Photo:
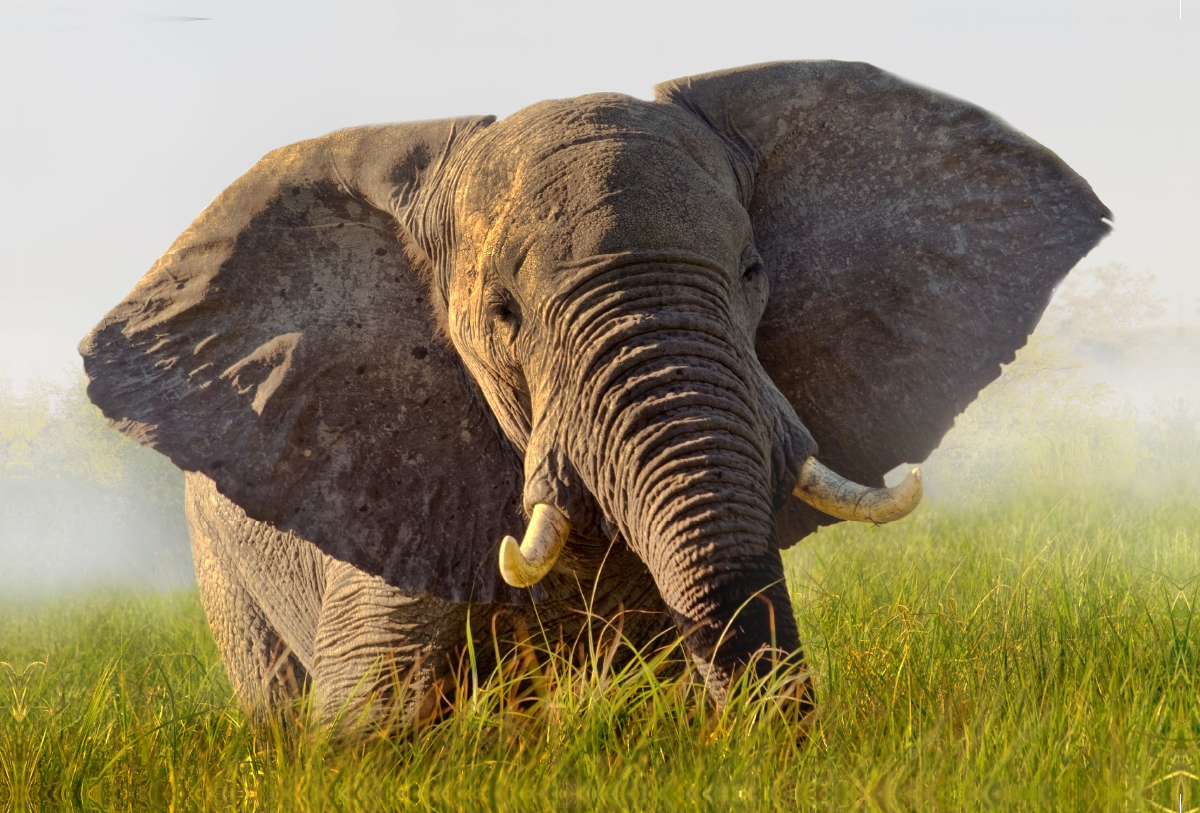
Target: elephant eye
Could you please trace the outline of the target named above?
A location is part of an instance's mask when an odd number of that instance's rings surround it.
[[[742,253],[741,262],[743,270],[742,275],[743,281],[748,282],[752,281],[764,273],[764,268],[762,259],[753,244],[747,244],[744,248]]]
[[[490,318],[510,329],[515,328],[519,321],[519,316],[516,308],[511,298],[506,292],[497,290],[488,297],[486,311]]]
[[[742,276],[744,280],[749,281],[754,279],[764,273],[764,267],[761,259],[755,254],[747,259]]]

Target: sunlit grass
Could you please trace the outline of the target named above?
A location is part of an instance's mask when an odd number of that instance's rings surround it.
[[[1200,507],[1190,503],[1123,503],[1095,494],[1028,498],[984,511],[957,513],[929,505],[896,527],[825,530],[788,554],[789,577],[821,704],[806,737],[770,703],[739,697],[720,716],[706,709],[700,690],[683,678],[661,679],[653,658],[605,669],[604,646],[583,668],[555,658],[522,683],[519,662],[489,681],[451,716],[407,738],[370,737],[343,743],[308,725],[250,720],[236,708],[195,595],[105,595],[0,609],[0,760],[0,808],[286,810],[347,809],[513,810],[866,809],[969,808],[1171,810],[1200,806]]]

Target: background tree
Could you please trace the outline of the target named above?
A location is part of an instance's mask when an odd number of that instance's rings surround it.
[[[1154,293],[1155,276],[1148,272],[1131,270],[1122,263],[1111,263],[1107,265],[1072,271],[1057,291],[1039,326],[1040,331],[1081,340],[1110,340],[1124,332],[1150,327],[1161,321],[1166,314],[1165,298]]]
[[[1000,378],[984,390],[961,416],[926,465],[930,495],[950,502],[970,504],[995,501],[1027,493],[1030,487],[1045,489],[1090,479],[1103,467],[1133,469],[1137,456],[1137,434],[1130,416],[1116,413],[1111,409],[1111,391],[1106,384],[1089,381],[1082,373],[1087,364],[1073,355],[1069,344],[1053,335],[1035,333],[1010,365],[1006,365]]]
[[[991,502],[1028,493],[1031,488],[1050,495],[1085,483],[1089,488],[1117,488],[1122,496],[1176,494],[1194,498],[1200,491],[1200,404],[1192,397],[1167,394],[1172,376],[1197,364],[1190,345],[1161,336],[1166,299],[1154,293],[1155,276],[1114,263],[1072,272],[1058,290],[1035,334],[996,380],[966,410],[926,464],[930,494],[955,503]],[[1151,374],[1133,378],[1131,371]]]

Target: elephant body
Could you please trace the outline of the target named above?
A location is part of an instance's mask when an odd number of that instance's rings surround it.
[[[826,523],[899,517],[919,499],[919,478],[885,490],[882,476],[900,463],[921,461],[1033,330],[1056,284],[1108,230],[1108,211],[1060,158],[982,110],[857,63],[799,62],[753,66],[660,84],[652,102],[609,93],[540,103],[500,121],[485,117],[354,128],[273,151],[219,197],[81,344],[93,399],[122,431],[161,450],[188,473],[188,513],[204,607],[243,702],[261,707],[311,681],[324,714],[404,688],[404,718],[419,718],[466,641],[479,633],[513,641],[537,627],[570,643],[590,619],[620,616],[632,645],[678,634],[718,704],[740,670],[803,666],[779,551]],[[523,543],[500,539],[530,519]]]
[[[521,606],[446,601],[426,593],[411,593],[321,551],[316,545],[248,516],[204,475],[190,472],[186,478],[186,507],[200,596],[228,673],[242,706],[258,712],[295,697],[309,685],[315,692],[318,716],[325,719],[359,711],[367,699],[389,699],[400,686],[399,710],[377,702],[374,714],[398,712],[409,722],[433,713],[436,689],[449,696],[453,690],[438,681],[461,679],[468,635],[473,632],[477,672],[494,668],[496,649],[549,630],[569,647],[587,641],[583,628],[590,618],[617,622],[621,634],[633,640],[670,642],[670,620],[648,570],[630,554],[612,556],[605,569],[608,577],[595,584],[578,584],[540,602],[536,614]]]

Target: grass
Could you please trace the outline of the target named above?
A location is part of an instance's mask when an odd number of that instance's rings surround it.
[[[0,781],[0,810],[528,810],[925,809],[1195,810],[1200,802],[1200,509],[1194,502],[1124,502],[1096,493],[1049,499],[1032,495],[992,509],[958,513],[931,504],[893,528],[841,527],[821,532],[786,555],[795,605],[817,681],[820,706],[805,738],[767,702],[738,696],[720,716],[706,709],[697,689],[686,681],[658,679],[653,661],[638,661],[616,673],[552,660],[539,674],[537,700],[513,703],[515,669],[491,681],[455,714],[409,738],[339,742],[310,727],[250,720],[237,709],[195,595],[111,594],[0,608]]]

